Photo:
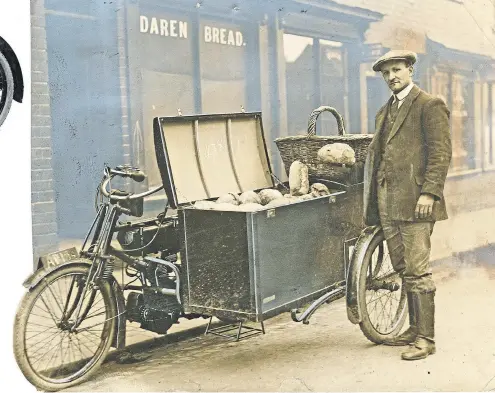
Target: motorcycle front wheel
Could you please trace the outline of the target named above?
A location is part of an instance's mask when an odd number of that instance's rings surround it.
[[[89,378],[98,368],[104,360],[110,348],[116,327],[116,304],[109,281],[103,281],[94,286],[87,286],[89,267],[78,265],[69,265],[46,276],[39,285],[26,294],[21,302],[15,318],[14,329],[14,352],[17,363],[27,380],[39,389],[47,391],[57,391],[81,383]]]

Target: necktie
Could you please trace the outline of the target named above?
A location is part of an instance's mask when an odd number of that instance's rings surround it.
[[[392,105],[391,108],[391,116],[392,120],[395,120],[399,107],[399,100],[395,95],[395,100]]]

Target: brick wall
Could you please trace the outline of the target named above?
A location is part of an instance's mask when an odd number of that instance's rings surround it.
[[[128,114],[128,102],[129,96],[127,72],[128,74],[127,49],[125,18],[126,9],[125,0],[119,0],[117,7],[117,32],[119,61],[119,74],[121,98],[122,116],[122,127],[123,149],[123,163],[127,164],[131,164],[131,135]]]
[[[32,49],[31,71],[32,83],[32,137],[31,141],[32,175],[32,219],[34,260],[36,261],[40,254],[54,250],[57,242],[56,206],[53,181],[51,135],[50,98],[48,84],[48,75],[47,52],[44,9],[44,0],[31,0]]]

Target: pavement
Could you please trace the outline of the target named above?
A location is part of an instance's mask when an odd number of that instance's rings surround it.
[[[484,391],[495,390],[495,315],[492,311],[495,307],[495,247],[486,247],[476,251],[458,254],[456,258],[446,258],[435,263],[434,274],[438,289],[436,299],[436,327],[437,353],[424,360],[408,362],[399,359],[403,348],[375,345],[366,340],[358,325],[351,324],[347,319],[344,299],[321,307],[313,316],[309,325],[294,323],[288,314],[282,314],[265,322],[266,334],[235,342],[212,335],[204,335],[206,320],[185,321],[173,327],[169,334],[161,336],[131,328],[130,336],[136,335],[127,350],[136,355],[136,363],[122,364],[114,351],[91,381],[66,390],[103,392],[118,391],[191,391],[460,391]]]

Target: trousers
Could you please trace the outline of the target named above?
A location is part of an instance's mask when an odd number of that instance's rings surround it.
[[[430,262],[431,240],[431,235],[433,231],[434,222],[421,222],[399,221],[391,220],[387,213],[387,204],[394,201],[387,201],[387,184],[385,180],[381,180],[378,184],[377,192],[379,213],[381,225],[387,244],[392,265],[395,271],[399,273],[403,279],[405,288],[407,292],[421,293],[436,292],[436,287],[433,280]]]

